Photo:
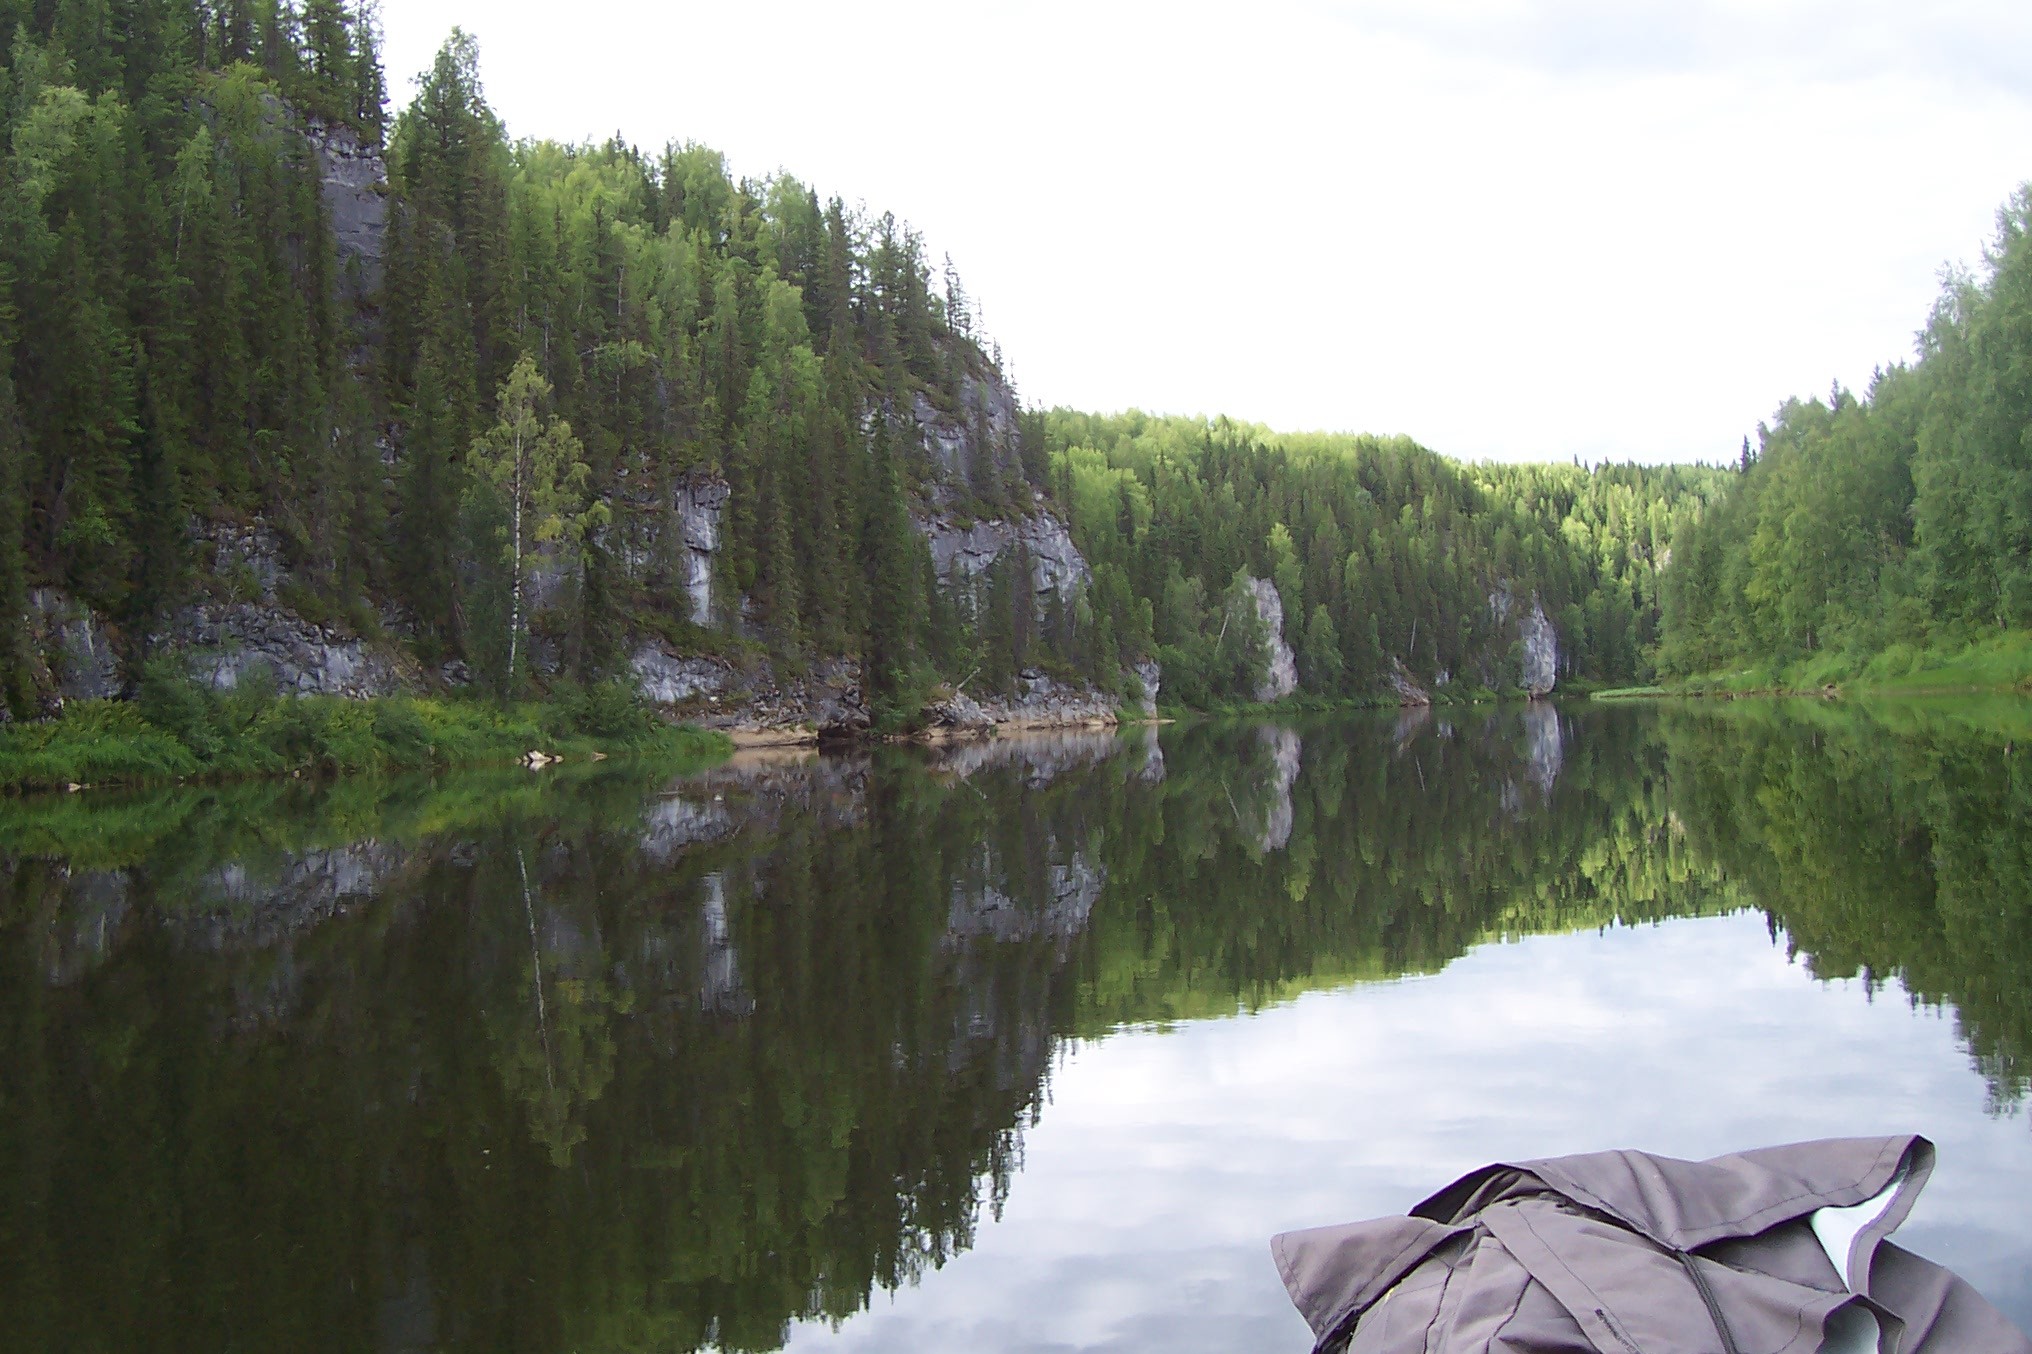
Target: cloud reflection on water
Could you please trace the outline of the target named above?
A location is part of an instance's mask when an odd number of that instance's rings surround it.
[[[1053,1075],[1051,1102],[1025,1140],[1025,1162],[1001,1221],[984,1225],[973,1250],[841,1328],[798,1327],[791,1349],[1305,1350],[1309,1336],[1279,1287],[1265,1242],[1277,1230],[1400,1212],[1454,1177],[1485,1162],[1626,1146],[1697,1158],[1778,1141],[1918,1130],[1941,1145],[1940,1165],[1900,1241],[1959,1270],[2022,1324],[2032,1317],[2032,1251],[2021,1222],[2032,1209],[2025,1123],[1985,1114],[1985,1089],[1945,1015],[1911,1008],[1899,988],[1816,982],[1771,941],[1762,917],[1750,914],[1483,946],[1436,975],[1310,994],[1259,1015],[1123,1033],[1073,1050]]]

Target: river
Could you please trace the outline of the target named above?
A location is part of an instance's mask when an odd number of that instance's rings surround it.
[[[1940,1167],[1899,1240],[1959,1270],[2022,1324],[2032,1324],[2032,833],[2032,709],[2006,701],[1506,707],[1043,736],[937,750],[752,756],[680,781],[619,763],[390,782],[290,783],[0,801],[0,1309],[10,1350],[1306,1350],[1265,1246],[1275,1231],[1396,1212],[1481,1163],[1625,1145],[1691,1157],[1807,1137],[1922,1131],[1940,1145]]]

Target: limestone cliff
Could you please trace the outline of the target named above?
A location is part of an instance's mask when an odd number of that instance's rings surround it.
[[[1285,636],[1283,602],[1273,582],[1251,577],[1247,580],[1258,617],[1265,630],[1266,664],[1264,673],[1252,692],[1255,701],[1266,703],[1284,699],[1296,691],[1298,683],[1295,655]]]

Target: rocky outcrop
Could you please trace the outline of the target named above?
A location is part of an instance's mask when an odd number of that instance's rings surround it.
[[[1296,691],[1298,683],[1295,655],[1285,636],[1283,602],[1273,582],[1251,576],[1247,581],[1259,619],[1264,627],[1267,660],[1264,674],[1256,684],[1252,694],[1256,701],[1266,703],[1283,699]]]
[[[1392,656],[1385,679],[1401,705],[1410,706],[1428,707],[1433,703],[1430,691],[1416,682],[1400,660]]]
[[[212,547],[211,595],[178,612],[166,637],[185,651],[192,676],[215,689],[233,689],[251,676],[265,672],[284,692],[360,697],[390,695],[414,685],[417,676],[390,646],[374,645],[331,624],[309,620],[284,603],[281,590],[289,576],[278,537],[264,527],[215,524],[202,539]]]
[[[690,621],[703,627],[711,624],[713,612],[712,584],[715,558],[721,547],[721,522],[730,491],[724,479],[693,475],[680,483],[674,496],[673,509],[681,547],[677,581],[687,600]]]
[[[1042,511],[1014,522],[997,518],[963,525],[945,516],[920,521],[917,528],[926,538],[938,577],[948,586],[970,586],[1002,558],[1015,550],[1027,557],[1032,591],[1041,602],[1055,594],[1069,604],[1078,591],[1091,583],[1091,569],[1074,544],[1064,523],[1051,513]]]
[[[1559,654],[1557,633],[1538,598],[1534,596],[1528,609],[1519,606],[1506,584],[1490,594],[1489,607],[1500,631],[1514,625],[1518,666],[1515,683],[1533,697],[1549,695],[1556,685]]]
[[[678,657],[659,642],[645,641],[637,646],[630,658],[630,666],[637,688],[645,699],[660,705],[679,706],[704,698],[717,697],[728,685],[733,675],[731,665],[723,660],[706,657]]]
[[[702,725],[729,733],[737,743],[801,743],[853,737],[866,732],[872,720],[861,690],[859,664],[849,659],[835,659],[813,664],[802,676],[781,680],[766,663],[743,668],[721,660],[676,657],[653,645],[638,649],[631,661],[639,686],[649,698]]]
[[[998,376],[969,370],[960,376],[957,413],[942,411],[921,391],[912,396],[909,423],[927,454],[935,474],[927,489],[937,510],[949,508],[980,486],[1009,484],[1020,481],[1018,407],[1014,392]]]
[[[351,128],[310,119],[303,133],[314,151],[319,173],[322,201],[336,241],[341,288],[356,302],[376,296],[383,280],[388,212],[385,163],[379,149],[363,144]]]
[[[1142,691],[1140,706],[1142,713],[1147,717],[1155,717],[1161,689],[1162,671],[1160,664],[1154,659],[1146,658],[1134,662],[1130,669],[1141,685]]]
[[[118,657],[108,631],[88,609],[74,602],[59,589],[44,588],[31,591],[29,620],[33,645],[48,666],[47,683],[59,702],[109,698],[118,694],[121,686]]]
[[[1519,638],[1521,653],[1521,685],[1533,696],[1547,695],[1555,688],[1559,658],[1557,633],[1540,603],[1535,598],[1531,610],[1523,615],[1519,623]]]
[[[1105,727],[1119,722],[1115,699],[1088,686],[1063,683],[1038,670],[1024,670],[1013,693],[1005,695],[968,696],[962,692],[932,704],[927,712],[933,726],[955,733],[988,733],[999,727],[1026,728]]]

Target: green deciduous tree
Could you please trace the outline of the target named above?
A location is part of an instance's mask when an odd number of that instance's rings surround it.
[[[492,492],[504,517],[503,561],[509,570],[511,601],[507,633],[507,680],[512,684],[518,679],[522,637],[526,631],[525,590],[530,559],[539,546],[555,546],[560,553],[575,548],[588,528],[605,517],[604,508],[584,502],[589,470],[582,457],[583,449],[567,422],[544,412],[552,388],[537,371],[535,360],[525,354],[510,371],[499,392],[497,423],[473,443],[468,460],[476,481]]]

